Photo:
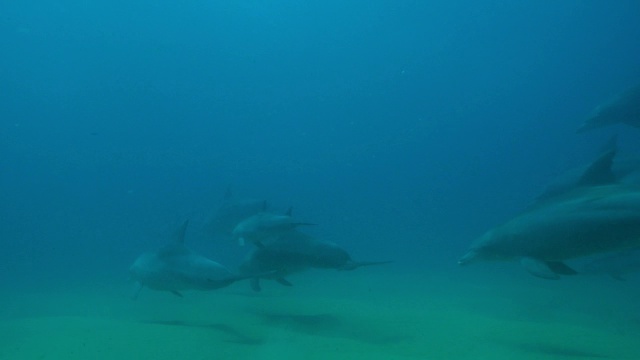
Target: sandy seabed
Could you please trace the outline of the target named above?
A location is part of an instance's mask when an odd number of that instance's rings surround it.
[[[171,294],[144,289],[136,301],[130,300],[128,284],[124,282],[103,282],[52,287],[47,290],[6,291],[0,324],[0,359],[292,359],[640,359],[640,308],[638,283],[619,283],[606,279],[582,279],[557,282],[544,282],[524,275],[520,278],[462,277],[440,274],[391,273],[377,268],[348,273],[320,272],[301,274],[290,279],[296,286],[289,288],[270,282],[264,284],[262,293],[253,294],[244,282],[213,292],[185,292],[183,299]]]

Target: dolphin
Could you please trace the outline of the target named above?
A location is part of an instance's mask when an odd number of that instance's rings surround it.
[[[168,291],[182,298],[181,290],[212,290],[225,287],[236,281],[248,278],[248,276],[239,276],[232,273],[225,267],[218,263],[192,251],[183,244],[188,221],[185,221],[172,237],[170,242],[155,252],[146,253],[137,258],[130,269],[130,278],[135,280],[136,286],[133,297],[135,300],[143,286],[160,291]]]
[[[640,187],[616,184],[578,188],[548,200],[540,202],[503,224],[487,232],[473,243],[466,254],[459,260],[459,264],[463,265],[482,260],[519,260],[526,270],[535,276],[548,279],[557,279],[562,275],[576,274],[575,270],[566,265],[563,261],[579,257],[627,249],[640,246]]]
[[[586,186],[603,185],[614,183],[619,183],[636,185],[640,185],[640,157],[627,156],[622,159],[617,159],[617,136],[613,136],[605,145],[602,149],[600,154],[589,166],[571,169],[550,183],[543,192],[536,200],[542,200],[550,198],[572,190],[578,187]]]
[[[280,284],[287,286],[293,285],[286,279],[288,275],[305,271],[309,269],[321,269],[354,270],[360,267],[390,263],[389,261],[369,262],[354,261],[346,251],[334,243],[320,240],[296,230],[290,230],[262,247],[258,247],[250,252],[239,268],[240,274],[266,274],[261,276],[254,276],[251,281],[251,286],[254,291],[260,291],[260,278],[276,280]]]
[[[603,257],[595,259],[585,264],[578,269],[578,273],[582,275],[608,275],[617,280],[624,280],[624,275],[640,272],[640,249],[635,249],[633,250],[623,251]]]
[[[290,207],[287,212],[283,215],[266,212],[261,212],[245,219],[237,224],[232,233],[233,237],[240,245],[244,245],[248,241],[259,247],[264,246],[263,241],[277,236],[283,233],[302,225],[316,225],[314,224],[295,221],[292,217],[292,210]]]
[[[640,85],[636,85],[617,96],[608,102],[596,108],[592,115],[578,128],[577,132],[582,133],[592,129],[613,125],[619,123],[623,123],[633,127],[640,128]]]
[[[246,198],[235,198],[230,187],[226,190],[221,207],[217,211],[215,215],[206,226],[212,235],[225,236],[230,237],[237,224],[243,220],[256,214],[267,211],[268,207],[267,201],[262,199]]]

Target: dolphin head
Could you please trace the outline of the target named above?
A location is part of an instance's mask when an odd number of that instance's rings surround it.
[[[506,260],[510,258],[509,254],[505,253],[504,249],[500,245],[501,240],[505,239],[505,235],[498,229],[492,229],[476,240],[465,254],[465,255],[458,260],[458,265],[465,265],[481,261],[497,261]]]

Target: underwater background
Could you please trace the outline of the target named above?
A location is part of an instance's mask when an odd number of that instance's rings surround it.
[[[474,239],[529,205],[554,178],[568,169],[591,162],[609,136],[617,133],[621,150],[640,154],[640,131],[621,125],[577,135],[575,130],[599,104],[640,81],[640,1],[314,1],[270,0],[120,1],[25,0],[0,2],[0,292],[0,359],[143,358],[230,358],[263,359],[330,358],[510,359],[640,358],[640,278],[636,275],[621,283],[605,277],[579,277],[550,282],[532,277],[513,262],[458,267],[457,261]],[[350,272],[316,270],[293,276],[291,289],[269,281],[257,295],[243,281],[215,292],[187,292],[184,298],[145,289],[136,301],[130,300],[129,266],[140,253],[160,247],[184,220],[189,219],[188,247],[235,270],[248,250],[232,242],[210,237],[204,229],[230,187],[239,196],[265,198],[276,211],[293,207],[295,217],[318,225],[303,230],[344,247],[355,259],[394,263]]]

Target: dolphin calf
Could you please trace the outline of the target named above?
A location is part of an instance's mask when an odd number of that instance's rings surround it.
[[[563,261],[578,257],[627,249],[640,246],[640,187],[614,184],[579,188],[559,196],[538,203],[507,222],[490,230],[472,244],[467,253],[459,260],[459,264],[464,265],[480,260],[517,260],[533,275],[548,279],[558,279],[560,275],[576,274],[576,271],[567,266]]]
[[[619,123],[623,123],[633,127],[640,128],[640,85],[636,85],[616,97],[610,101],[596,108],[592,115],[581,125],[577,131],[579,133],[585,132],[589,130]]]
[[[284,286],[291,286],[290,282],[286,280],[286,276],[313,268],[321,269],[353,270],[359,267],[389,263],[389,261],[377,262],[364,262],[354,261],[346,251],[334,243],[320,240],[295,230],[291,230],[283,234],[276,239],[251,251],[240,267],[240,274],[267,274],[260,276],[255,276],[251,281],[251,286],[254,291],[260,291],[260,278],[275,280]]]
[[[262,199],[244,198],[236,198],[233,194],[231,188],[228,188],[226,192],[221,206],[207,225],[208,230],[212,235],[231,236],[233,231],[237,224],[243,220],[256,214],[267,211],[268,207],[267,201]]]
[[[133,296],[135,300],[143,286],[160,291],[168,291],[182,298],[181,290],[211,290],[225,287],[236,281],[247,278],[249,276],[239,276],[232,273],[225,267],[216,262],[198,254],[187,248],[184,244],[184,239],[188,221],[185,221],[172,237],[170,242],[155,252],[146,253],[137,258],[130,269],[130,276],[136,283],[136,288]]]
[[[245,219],[237,224],[232,233],[234,238],[240,245],[244,245],[247,241],[252,243],[259,247],[264,246],[263,241],[277,236],[302,225],[316,225],[314,224],[295,221],[291,216],[292,210],[290,207],[289,210],[283,215],[266,212],[261,212]]]

